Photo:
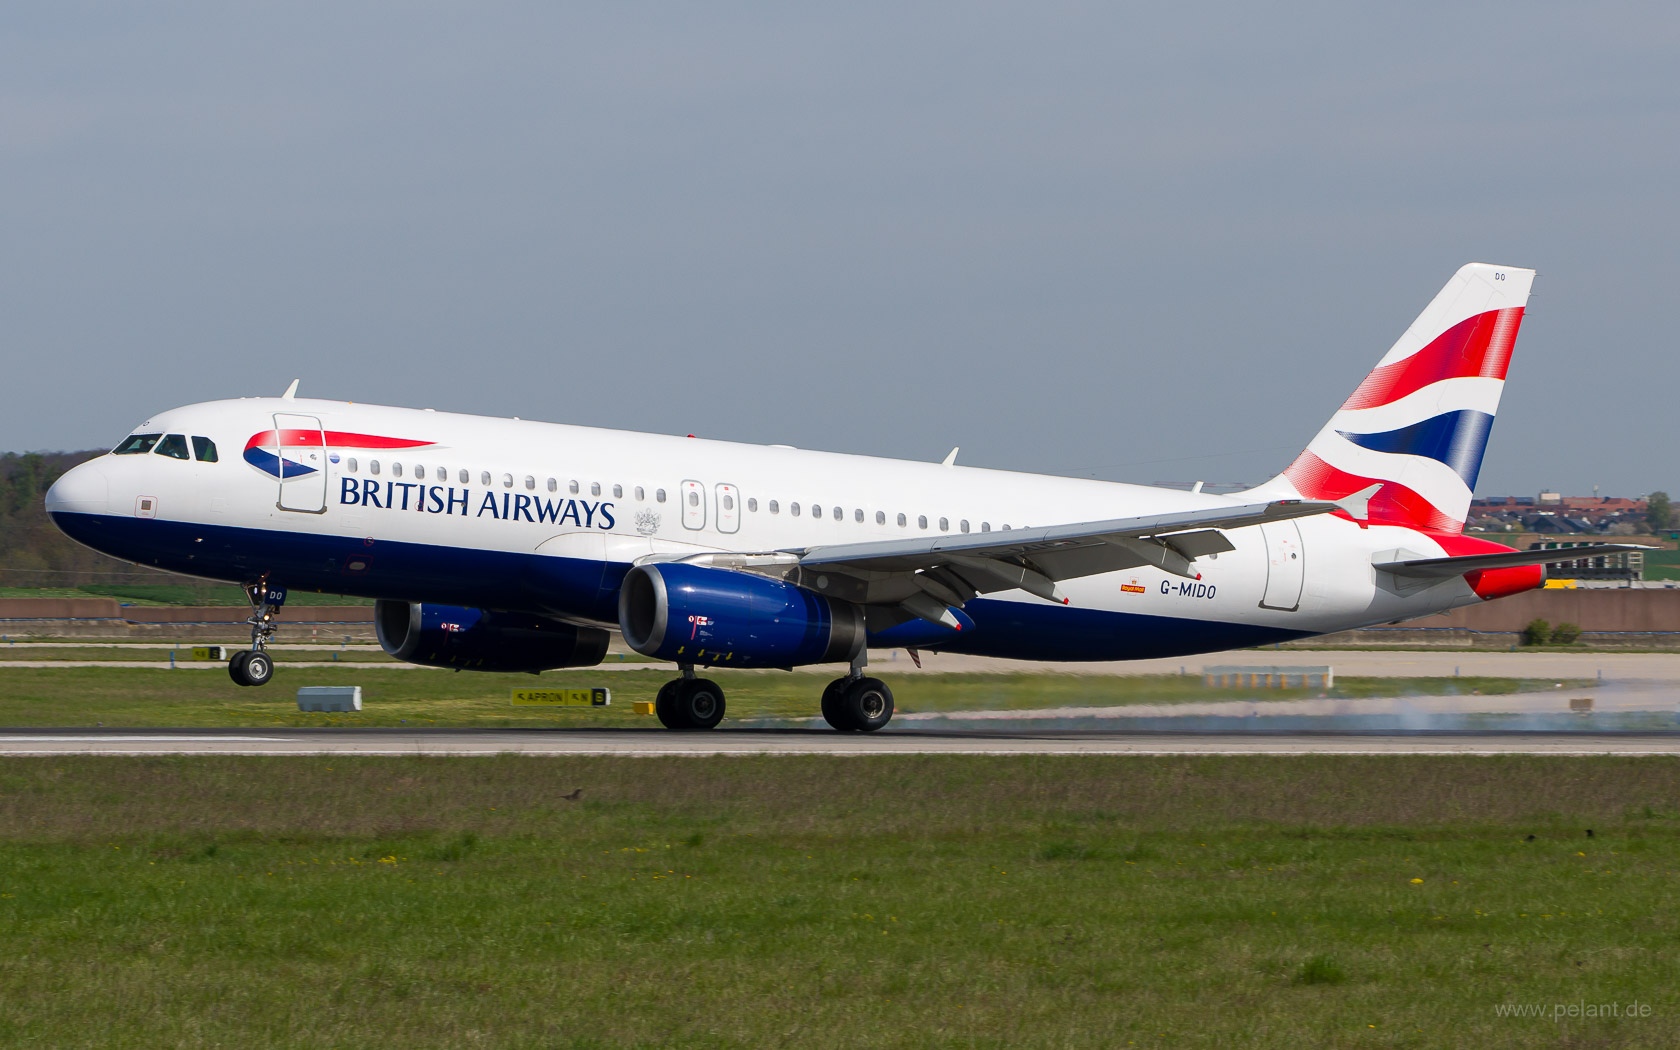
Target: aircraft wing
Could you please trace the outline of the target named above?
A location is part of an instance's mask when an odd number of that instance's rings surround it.
[[[1200,576],[1191,563],[1199,557],[1235,550],[1224,531],[1331,512],[1342,507],[1336,502],[1280,500],[1168,514],[1000,531],[821,546],[777,552],[778,557],[796,559],[798,568],[783,575],[832,595],[869,605],[895,605],[907,615],[955,627],[958,622],[949,610],[984,592],[1021,589],[1050,601],[1067,604],[1055,585],[1058,581],[1148,565],[1195,580]]]
[[[1471,571],[1567,562],[1610,554],[1659,549],[1645,545],[1621,544],[1596,544],[1565,548],[1392,561],[1374,564],[1376,569],[1398,576],[1421,579],[1446,579]]]

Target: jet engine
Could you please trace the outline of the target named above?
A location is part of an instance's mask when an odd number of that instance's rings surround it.
[[[652,563],[631,568],[620,590],[619,623],[625,642],[638,653],[661,659],[711,666],[787,668],[804,664],[848,661],[864,642],[865,624],[862,610],[856,605],[828,598],[789,583],[741,571],[676,563]]]
[[[384,651],[395,658],[419,665],[496,672],[535,672],[559,668],[592,666],[604,659],[610,638],[606,630],[578,626],[530,614],[508,613],[434,604],[379,600],[375,607],[376,636]]]

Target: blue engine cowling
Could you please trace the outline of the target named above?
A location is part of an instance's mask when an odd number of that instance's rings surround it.
[[[778,580],[739,571],[675,563],[653,563],[632,568],[623,582],[619,604],[620,629],[627,644],[642,655],[684,663],[746,667],[791,667],[804,664],[848,661],[864,643],[865,625],[861,608]]]
[[[593,666],[605,657],[610,636],[604,629],[578,626],[529,614],[508,613],[434,604],[381,600],[376,603],[375,624],[379,644],[390,656],[419,665],[499,672],[535,672],[559,668]]]

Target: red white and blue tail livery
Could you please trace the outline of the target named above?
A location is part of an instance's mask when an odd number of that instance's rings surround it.
[[[1539,586],[1554,552],[1519,552],[1462,531],[1534,274],[1528,269],[1474,264],[1461,268],[1290,466],[1250,492],[1222,495],[926,463],[313,399],[249,398],[192,405],[154,415],[107,455],[71,470],[47,494],[47,511],[67,535],[121,558],[249,588],[254,645],[229,663],[236,683],[263,684],[274,670],[266,647],[287,588],[372,597],[381,645],[409,662],[462,669],[537,671],[598,663],[615,633],[631,648],[682,669],[655,698],[661,722],[672,728],[712,728],[724,717],[724,693],[695,669],[847,664],[816,705],[836,729],[872,731],[891,720],[891,689],[863,672],[870,649],[902,648],[1045,660],[1106,660],[1218,651],[1408,619]],[[240,447],[242,463],[222,462],[217,447]],[[1629,547],[1570,549],[1570,559]]]

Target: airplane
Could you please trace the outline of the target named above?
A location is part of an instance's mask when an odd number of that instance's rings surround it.
[[[1264,485],[1228,495],[957,466],[954,451],[939,464],[307,398],[252,397],[195,404],[153,415],[106,454],[67,471],[45,496],[56,527],[84,545],[134,563],[244,586],[252,602],[251,645],[228,662],[238,685],[264,685],[274,674],[268,647],[289,589],[374,598],[377,640],[392,657],[431,667],[527,673],[599,664],[615,631],[634,652],[676,664],[681,674],[657,691],[657,717],[669,729],[713,729],[725,715],[725,693],[695,669],[849,665],[821,694],[819,710],[837,731],[879,731],[893,716],[892,690],[866,672],[868,649],[902,649],[1050,661],[1091,661],[1186,655],[1262,645],[1424,616],[1541,587],[1547,564],[1642,548],[1621,544],[1523,552],[1464,532],[1468,508],[1534,276],[1530,269],[1470,263],[1460,268],[1294,461]]]

